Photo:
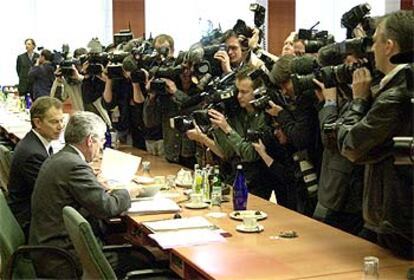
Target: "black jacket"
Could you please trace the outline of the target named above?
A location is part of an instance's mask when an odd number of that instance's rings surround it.
[[[402,166],[394,165],[393,148],[393,136],[413,136],[412,119],[412,108],[411,99],[414,93],[407,90],[405,71],[401,70],[383,88],[378,91],[371,107],[360,100],[354,100],[351,109],[344,115],[344,125],[338,130],[338,143],[341,148],[342,154],[352,161],[365,164],[364,192],[363,197],[363,214],[366,227],[380,233],[398,234],[412,240],[414,227],[413,170],[412,166]]]

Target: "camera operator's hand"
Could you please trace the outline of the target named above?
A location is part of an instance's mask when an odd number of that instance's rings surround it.
[[[260,38],[260,31],[257,27],[253,28],[253,34],[251,38],[249,39],[248,43],[249,49],[254,50],[258,47],[258,43]]]
[[[213,109],[209,109],[208,112],[209,116],[211,117],[210,120],[212,123],[212,124],[217,126],[218,127],[226,134],[230,133],[232,130],[231,126],[228,123],[225,116],[221,113],[218,111]]]
[[[329,88],[327,89],[324,84],[316,79],[313,79],[313,82],[318,85],[320,89],[316,89],[315,92],[316,96],[319,101],[320,102],[328,100],[332,101],[336,101],[337,94],[336,87]]]
[[[273,133],[276,138],[281,145],[286,145],[288,141],[287,135],[284,132],[279,126],[277,129],[276,127]]]
[[[63,83],[64,82],[64,78],[62,74],[62,71],[59,65],[58,68],[55,70],[54,74],[56,78],[56,79],[59,83]]]
[[[221,65],[222,71],[226,74],[232,71],[230,63],[230,59],[228,53],[225,51],[218,51],[214,54],[214,58],[220,61]]]
[[[203,144],[204,142],[205,137],[207,137],[200,129],[198,126],[199,125],[194,124],[194,128],[186,131],[186,135],[189,139],[200,143]]]
[[[83,80],[84,76],[79,73],[77,68],[76,66],[72,64],[71,69],[72,67],[72,77],[73,79],[78,81]]]
[[[272,101],[269,101],[269,106],[270,104],[271,108],[265,110],[268,114],[272,116],[277,117],[282,110],[284,110],[283,107],[280,106],[276,104]]]
[[[363,68],[356,69],[353,74],[353,80],[352,84],[353,96],[354,99],[358,98],[362,98],[363,99],[368,100],[371,95],[370,87],[372,82],[372,77],[370,72],[367,68],[363,67]]]
[[[251,143],[252,145],[255,149],[259,155],[262,155],[266,153],[266,148],[261,139],[258,139],[260,140],[256,143],[253,142]]]
[[[354,38],[361,38],[366,37],[366,33],[364,29],[361,24],[360,22],[353,30],[353,34]]]
[[[171,79],[162,78],[163,82],[164,80],[166,84],[166,88],[167,92],[171,95],[174,95],[176,93],[177,89],[177,87],[174,81],[170,80]]]

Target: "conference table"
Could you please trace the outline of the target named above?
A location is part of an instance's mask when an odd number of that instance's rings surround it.
[[[269,216],[265,219],[258,222],[264,226],[264,231],[257,233],[244,233],[236,231],[236,226],[241,222],[228,217],[216,218],[208,217],[209,209],[192,210],[182,207],[181,217],[202,216],[228,233],[226,238],[227,242],[170,249],[170,268],[184,279],[362,279],[363,257],[368,256],[377,256],[380,261],[380,279],[406,279],[407,270],[414,265],[412,261],[407,261],[396,257],[386,250],[370,242],[344,232],[288,209],[255,196],[249,195],[247,209],[264,211]],[[147,215],[128,214],[127,218],[128,222],[128,239],[132,242],[140,243],[144,242],[148,231],[141,223],[148,221],[168,219],[174,218],[172,214]],[[125,149],[126,152],[130,152],[143,158],[143,160],[151,162],[153,175],[166,175],[175,174],[182,166],[169,163],[164,159],[150,155],[146,152],[134,149]],[[279,238],[279,232],[294,230],[298,234],[298,238]],[[231,202],[222,203],[222,211],[228,214],[233,211]]]
[[[247,209],[264,211],[269,216],[265,219],[258,222],[264,226],[264,231],[257,233],[242,233],[237,231],[236,226],[241,222],[230,219],[228,215],[221,218],[206,217],[210,209],[190,210],[182,206],[181,217],[202,216],[225,231],[227,242],[168,249],[171,269],[184,279],[316,279],[320,280],[337,279],[362,279],[363,257],[368,256],[377,256],[380,262],[379,266],[380,279],[407,279],[406,275],[409,268],[414,266],[414,262],[401,259],[393,255],[387,250],[367,241],[255,196],[249,195]],[[141,224],[146,221],[169,219],[173,218],[173,214],[143,215],[129,214],[125,217],[128,227],[126,238],[133,243],[141,244],[149,241],[148,230]],[[169,163],[164,159],[140,150],[129,147],[120,147],[120,150],[140,156],[142,160],[151,162],[151,172],[153,176],[175,174],[183,167],[176,164]],[[18,119],[14,119],[15,115],[2,111],[1,115],[0,128],[12,138],[18,141],[30,128],[26,119],[23,124],[18,124]],[[280,238],[279,232],[292,230],[297,233],[298,238]],[[228,214],[233,210],[231,202],[222,203],[222,211]]]

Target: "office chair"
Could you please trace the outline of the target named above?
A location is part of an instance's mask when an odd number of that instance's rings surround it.
[[[74,245],[76,251],[80,259],[83,269],[83,279],[117,279],[116,275],[105,256],[102,249],[95,236],[90,225],[82,215],[77,210],[67,205],[63,210],[63,217],[66,229]],[[127,273],[125,279],[173,279],[177,277],[170,271],[163,269],[145,269],[141,270],[138,270]],[[116,247],[122,249],[121,245]],[[108,246],[114,248],[117,246]]]
[[[30,258],[30,254],[36,252],[44,252],[51,253],[65,260],[71,267],[74,279],[79,279],[80,272],[75,262],[70,254],[66,251],[60,248],[49,246],[30,246],[24,245],[25,241],[24,233],[7,204],[3,191],[0,190],[0,237],[1,279],[38,279],[36,271],[31,259]]]

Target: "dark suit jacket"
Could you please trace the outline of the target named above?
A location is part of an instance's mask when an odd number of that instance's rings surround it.
[[[21,54],[17,57],[16,70],[19,77],[19,83],[18,88],[20,95],[23,95],[31,91],[31,86],[29,82],[28,75],[28,73],[30,69],[35,63],[37,58],[39,58],[39,54],[35,52],[31,61],[27,53],[28,52]]]
[[[118,215],[127,210],[130,206],[130,198],[127,190],[117,190],[110,193],[112,194],[107,193],[97,180],[92,169],[71,146],[67,145],[62,150],[55,154],[44,163],[37,178],[32,198],[32,216],[30,232],[29,244],[34,245],[44,245],[57,246],[64,249],[73,250],[73,245],[66,230],[63,220],[62,213],[63,206],[71,206],[79,211],[93,224],[94,220],[108,218]],[[41,275],[56,277],[56,271],[61,278],[66,266],[57,260],[53,262],[51,257],[47,255],[40,255],[35,257],[36,268],[44,273]]]
[[[27,234],[31,218],[31,197],[37,176],[41,166],[48,156],[48,153],[40,140],[33,131],[30,131],[17,145],[14,152],[11,165],[9,183],[8,188],[9,192],[8,201],[9,205],[17,220]]]

